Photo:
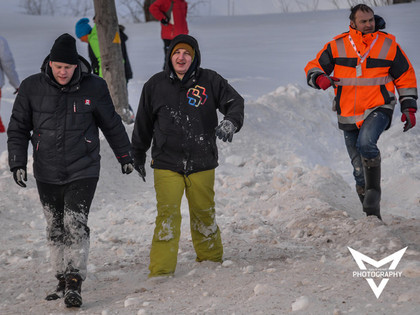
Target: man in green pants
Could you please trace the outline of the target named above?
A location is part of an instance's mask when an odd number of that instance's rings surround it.
[[[216,224],[214,194],[215,168],[219,165],[216,142],[216,136],[225,141],[231,142],[233,135],[241,129],[244,116],[244,100],[225,79],[212,70],[200,68],[200,53],[197,41],[189,35],[179,35],[173,39],[169,48],[164,71],[155,74],[144,85],[133,131],[132,142],[135,158],[135,168],[145,181],[145,168],[146,154],[153,140],[151,166],[154,170],[154,179],[157,203],[157,211],[156,224],[150,254],[149,277],[174,275],[176,267],[180,234],[181,218],[180,207],[184,190],[189,204],[191,234],[198,261],[208,260],[222,263],[223,249],[219,228]],[[224,119],[218,124],[217,110],[224,115]]]

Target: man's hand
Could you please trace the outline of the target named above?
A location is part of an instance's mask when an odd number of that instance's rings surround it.
[[[322,74],[318,76],[316,80],[316,84],[322,89],[324,90],[328,89],[331,85],[335,88],[336,87],[334,82],[340,81],[339,80],[339,79],[335,77],[330,77],[324,74]]]
[[[414,108],[409,108],[402,111],[401,121],[406,123],[405,124],[404,127],[403,132],[405,132],[412,128],[416,125],[416,116],[415,118],[416,109]]]
[[[146,173],[144,164],[142,164],[140,165],[135,162],[134,165],[135,170],[139,173],[139,176],[144,180],[142,181],[146,182],[145,177],[146,177]]]
[[[13,177],[17,185],[18,185],[21,187],[26,187],[26,185],[27,184],[23,183],[27,181],[27,177],[26,166],[25,168],[21,168],[17,167],[12,170],[13,172]]]
[[[168,25],[169,23],[169,22],[168,18],[165,18],[160,21],[163,25]]]
[[[134,167],[132,163],[127,163],[123,165],[121,165],[122,169],[122,173],[125,174],[130,174],[134,169]]]
[[[234,125],[231,121],[227,120],[223,120],[216,128],[216,133],[215,133],[218,138],[225,142],[227,141],[232,142],[232,139],[235,132],[237,128]]]

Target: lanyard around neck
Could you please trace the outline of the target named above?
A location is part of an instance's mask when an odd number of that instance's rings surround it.
[[[375,39],[373,41],[370,46],[368,50],[363,56],[359,54],[359,53],[355,44],[350,34],[349,36],[349,40],[352,45],[353,48],[360,59],[360,64],[362,64],[370,52],[370,51],[376,42],[378,37],[378,35],[376,35]]]

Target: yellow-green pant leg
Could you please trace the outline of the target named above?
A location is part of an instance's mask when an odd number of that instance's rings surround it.
[[[215,169],[191,174],[186,179],[186,195],[189,204],[190,218],[191,234],[193,243],[197,256],[197,261],[201,261],[208,260],[218,262],[222,262],[223,252],[223,248],[219,228],[216,223],[215,212],[214,191]]]
[[[180,206],[185,187],[184,181],[184,177],[178,173],[167,170],[154,169],[154,178],[157,203],[157,214],[153,239],[150,254],[149,277],[165,275],[170,275],[174,273],[176,268],[180,234],[181,219]]]

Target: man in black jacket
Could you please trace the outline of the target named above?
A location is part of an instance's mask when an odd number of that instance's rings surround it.
[[[135,162],[135,168],[144,179],[146,174],[144,166],[147,152],[153,140],[151,165],[154,170],[154,180],[157,202],[157,212],[156,225],[150,254],[149,277],[171,275],[175,272],[181,223],[180,204],[185,190],[189,205],[192,240],[197,256],[196,261],[208,261],[222,262],[223,250],[219,229],[215,220],[214,186],[215,169],[218,165],[218,156],[216,142],[216,136],[223,140],[231,142],[233,135],[241,129],[244,116],[244,100],[228,83],[225,79],[212,70],[200,68],[200,53],[198,43],[193,37],[186,35],[179,35],[173,39],[169,48],[164,71],[156,74],[144,85],[136,118],[132,139]],[[217,110],[224,114],[224,119],[218,124]]]
[[[30,76],[22,82],[14,104],[12,114],[8,128],[8,143],[9,163],[15,182],[22,187],[26,187],[27,174],[26,170],[28,145],[29,139],[33,144],[34,175],[47,223],[47,238],[50,249],[52,267],[59,282],[56,290],[47,296],[46,300],[54,300],[63,296],[67,307],[78,307],[82,304],[81,285],[86,276],[87,263],[89,248],[89,228],[87,224],[89,211],[95,192],[100,170],[100,152],[99,128],[101,129],[122,167],[122,173],[129,174],[133,169],[130,141],[119,116],[115,111],[105,80],[91,74],[89,63],[77,53],[75,39],[68,34],[64,34],[56,39],[49,56],[45,58],[40,73]]]

